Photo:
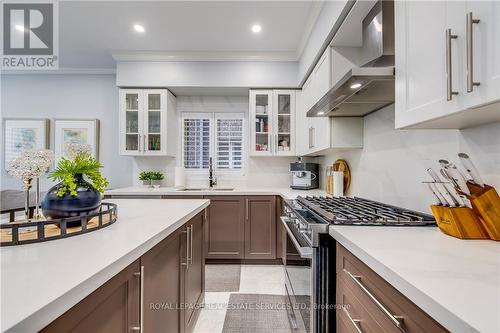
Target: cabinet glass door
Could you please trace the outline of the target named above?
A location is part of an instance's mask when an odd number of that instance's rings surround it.
[[[294,137],[294,102],[295,104],[294,92],[286,91],[275,91],[274,96],[276,109],[275,114],[275,127],[274,134],[275,140],[273,140],[273,151],[278,155],[288,155],[293,154],[293,149],[292,149],[294,142],[292,142]]]
[[[254,116],[254,145],[253,149],[256,154],[271,154],[271,143],[270,145],[272,116],[271,103],[272,105],[271,95],[267,92],[259,93],[261,92],[256,92],[254,96],[254,103],[252,103],[254,108],[253,112]]]
[[[145,151],[154,152],[158,152],[162,150],[161,144],[161,140],[162,104],[161,92],[154,93],[146,93],[146,120],[145,141]]]
[[[139,97],[140,99],[139,93],[133,92],[135,93],[125,93],[125,150],[132,152],[134,151],[139,152],[140,150],[140,135],[139,112]]]

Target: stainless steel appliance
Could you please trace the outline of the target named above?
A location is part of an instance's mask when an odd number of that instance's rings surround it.
[[[357,51],[359,59],[370,60],[361,66],[353,68],[346,73],[307,113],[308,117],[328,116],[333,117],[343,117],[350,116],[361,117],[394,103],[395,99],[394,36],[394,1],[384,0],[376,3],[364,19],[362,23],[363,33],[363,44]]]
[[[303,162],[300,160],[290,164],[290,170],[292,174],[292,183],[290,187],[293,189],[299,189],[304,190],[315,189],[319,187],[319,164],[315,163]]]
[[[325,197],[299,196],[296,200],[285,200],[284,215],[280,218],[287,232],[286,249],[284,261],[285,273],[285,284],[289,302],[289,315],[291,326],[295,332],[328,332],[335,331],[336,326],[335,313],[335,240],[328,235],[329,225],[395,226],[423,226],[436,225],[433,216],[361,198],[337,197]]]

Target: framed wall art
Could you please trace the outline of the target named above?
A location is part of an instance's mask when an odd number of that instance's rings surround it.
[[[4,135],[3,139],[4,147],[4,168],[7,168],[8,162],[20,156],[20,155],[24,150],[33,149],[48,149],[50,144],[50,119],[44,119],[12,118],[6,118],[4,121]]]
[[[92,155],[97,159],[99,159],[99,149],[100,127],[99,119],[54,119],[54,143],[55,163],[57,164],[61,157],[67,157],[66,149],[68,143],[88,144],[91,148]]]

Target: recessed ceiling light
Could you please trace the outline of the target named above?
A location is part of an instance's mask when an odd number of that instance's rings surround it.
[[[25,28],[24,30],[24,26],[17,24],[15,26],[16,30],[23,32],[24,32]]]
[[[320,111],[316,114],[320,116],[325,114],[325,112],[324,111]]]
[[[145,32],[145,30],[144,26],[143,26],[139,24],[135,24],[133,27],[135,31],[141,33]]]
[[[351,85],[350,88],[352,89],[356,89],[360,87],[361,87],[361,83],[355,83]]]
[[[252,29],[253,34],[254,33],[258,33],[261,32],[262,28],[261,25],[257,24],[254,24],[251,29]]]

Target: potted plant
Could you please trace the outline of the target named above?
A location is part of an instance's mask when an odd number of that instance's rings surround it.
[[[101,203],[101,196],[109,182],[101,174],[100,170],[103,166],[91,155],[89,145],[69,144],[66,148],[68,158],[62,157],[53,172],[49,173],[49,178],[60,182],[50,189],[45,196],[42,202],[42,209],[44,216],[48,219],[60,218],[78,216],[97,212]],[[67,227],[80,226],[80,222],[67,223]]]
[[[143,185],[147,187],[150,187],[151,185],[150,172],[148,171],[141,171],[139,175],[139,180],[142,181]]]
[[[161,183],[161,182],[164,178],[164,174],[162,172],[158,171],[151,171],[150,174],[150,178],[152,186],[156,188],[160,187]]]

